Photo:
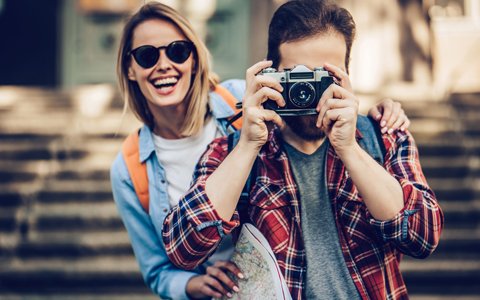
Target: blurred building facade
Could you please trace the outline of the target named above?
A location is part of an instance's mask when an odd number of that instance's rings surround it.
[[[351,75],[355,88],[362,93],[376,93],[399,82],[408,82],[435,88],[439,94],[449,91],[474,91],[480,88],[480,66],[476,54],[480,48],[480,2],[476,0],[337,0],[351,11],[357,23],[358,31],[352,54]],[[46,2],[30,0],[0,0],[0,33],[7,48],[2,46],[0,58],[0,85],[28,85],[58,87],[70,87],[84,84],[105,83],[115,83],[115,61],[121,29],[125,18],[145,2],[141,0],[96,1],[88,0],[53,0]],[[242,78],[247,67],[266,57],[266,42],[268,22],[274,9],[286,0],[203,0],[163,0],[182,12],[204,38],[212,53],[214,69],[223,78]]]

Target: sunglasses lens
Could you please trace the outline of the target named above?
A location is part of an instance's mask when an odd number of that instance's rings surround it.
[[[186,61],[190,55],[192,51],[192,45],[190,42],[182,41],[172,42],[168,47],[167,46],[166,53],[169,59],[176,63],[182,63]]]
[[[157,62],[159,57],[159,53],[158,49],[152,46],[143,46],[141,47],[136,49],[133,55],[135,59],[140,66],[144,68],[149,68],[154,66]]]

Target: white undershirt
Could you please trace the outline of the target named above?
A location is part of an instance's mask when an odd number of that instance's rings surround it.
[[[177,205],[181,197],[186,193],[190,186],[193,172],[198,161],[209,143],[215,138],[222,135],[218,130],[214,120],[211,118],[206,123],[202,131],[197,135],[180,139],[166,139],[154,134],[153,137],[156,154],[160,164],[163,166],[166,176],[169,201],[171,207]]]

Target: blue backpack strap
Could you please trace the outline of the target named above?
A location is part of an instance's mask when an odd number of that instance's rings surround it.
[[[359,141],[360,146],[373,158],[380,164],[383,166],[386,149],[383,141],[381,132],[377,122],[369,117],[359,115],[357,119],[357,128],[363,136]]]

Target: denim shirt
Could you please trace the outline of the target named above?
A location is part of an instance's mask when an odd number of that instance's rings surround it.
[[[144,211],[136,194],[121,151],[117,156],[111,167],[110,173],[113,195],[117,208],[129,235],[133,250],[144,280],[148,287],[156,294],[165,299],[189,299],[186,293],[186,284],[191,277],[203,272],[204,268],[194,271],[185,271],[174,266],[167,257],[162,240],[162,232],[163,222],[170,208],[167,190],[167,183],[164,169],[157,159],[151,130],[147,126],[143,126],[139,132],[140,162],[146,162],[149,185],[149,213]],[[210,93],[209,105],[219,130],[224,135],[233,130],[227,127],[227,118],[233,115],[234,111],[217,93]],[[231,92],[240,102],[243,97],[245,86],[245,80],[229,80],[220,84]]]

